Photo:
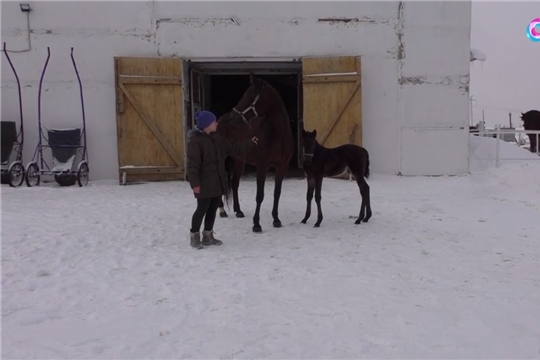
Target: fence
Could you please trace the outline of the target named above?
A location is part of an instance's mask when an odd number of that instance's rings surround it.
[[[478,130],[472,130],[471,128],[471,133],[478,133],[478,136],[488,136],[493,137],[497,140],[496,145],[495,165],[498,169],[500,160],[535,160],[537,159],[525,158],[500,158],[500,140],[507,141],[509,140],[503,139],[504,135],[511,135],[518,146],[520,145],[515,138],[515,134],[522,134],[527,135],[531,134],[535,135],[537,144],[535,153],[539,156],[537,160],[540,160],[540,142],[539,144],[540,136],[540,131],[536,130],[520,130],[508,128],[502,128],[498,124],[494,130],[486,129],[482,126],[479,126]]]

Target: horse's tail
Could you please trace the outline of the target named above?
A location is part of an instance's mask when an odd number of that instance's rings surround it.
[[[227,175],[227,188],[225,194],[225,201],[228,208],[229,210],[230,208],[230,199],[232,191],[232,181],[234,173],[234,161],[232,157],[228,156],[227,156],[225,160],[225,168]]]
[[[365,151],[366,157],[366,163],[364,172],[364,176],[365,178],[369,178],[370,174],[369,166],[370,164],[369,157],[369,153],[366,149]]]

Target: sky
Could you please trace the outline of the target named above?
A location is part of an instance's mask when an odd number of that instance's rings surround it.
[[[532,109],[540,110],[540,42],[534,43],[526,37],[526,28],[533,19],[540,18],[540,1],[517,2],[485,1],[472,1],[472,10],[471,47],[482,50],[486,55],[487,60],[483,62],[476,61],[471,63],[471,77],[470,94],[473,98],[473,123],[475,124],[482,119],[482,110],[484,110],[486,126],[492,127],[497,124],[508,125],[509,121],[508,113],[512,112],[513,125],[519,127],[523,125],[519,117],[521,112],[525,112]]]

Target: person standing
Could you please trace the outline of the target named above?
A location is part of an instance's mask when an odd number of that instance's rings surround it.
[[[222,245],[224,241],[214,238],[213,229],[217,211],[221,197],[226,194],[228,187],[228,178],[225,168],[225,158],[241,151],[245,152],[251,147],[258,144],[258,138],[255,136],[243,142],[229,142],[216,132],[218,125],[216,117],[212,112],[204,110],[195,112],[196,127],[188,132],[187,163],[187,177],[197,202],[197,207],[192,216],[190,234],[190,244],[193,248],[202,249],[206,245]],[[204,227],[201,240],[200,229],[204,220]]]

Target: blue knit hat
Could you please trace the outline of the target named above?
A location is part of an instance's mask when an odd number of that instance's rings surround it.
[[[216,117],[213,113],[209,111],[203,110],[204,111],[199,111],[195,112],[194,116],[196,121],[197,127],[202,130],[209,126],[214,122],[216,121]]]

